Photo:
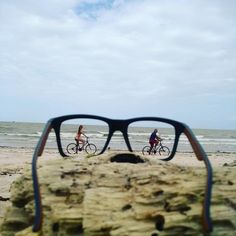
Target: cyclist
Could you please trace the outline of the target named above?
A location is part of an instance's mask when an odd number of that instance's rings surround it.
[[[82,135],[87,138],[87,137],[84,132],[83,129],[83,125],[80,125],[76,134],[75,138],[77,145],[78,146],[79,146],[79,142],[82,142],[82,146],[81,148],[82,150],[85,144],[85,140],[80,136]]]
[[[149,143],[151,147],[150,148],[150,152],[149,150],[150,154],[152,150],[154,145],[155,145],[155,148],[158,144],[160,139],[158,131],[158,129],[154,129],[154,130],[151,134],[149,139]]]

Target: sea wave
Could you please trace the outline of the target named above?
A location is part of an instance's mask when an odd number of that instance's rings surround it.
[[[0,122],[0,146],[23,147],[30,147],[34,148],[41,135],[44,124],[30,123],[8,123]],[[221,151],[231,151],[236,152],[236,130],[199,130],[194,130],[194,134],[196,135],[197,139],[203,146],[206,151],[210,150]],[[143,129],[139,130],[133,127],[129,131],[129,139],[131,143],[137,145],[137,147],[141,149],[143,145],[148,145],[148,141],[150,134],[147,129]],[[108,130],[103,127],[99,126],[87,126],[86,135],[90,137],[90,141],[97,143],[103,143],[103,145],[106,140],[108,135]],[[76,129],[72,128],[68,126],[65,130],[62,130],[61,136],[65,145],[69,142],[73,142],[76,134]],[[175,136],[171,130],[165,129],[160,132],[163,139],[163,144],[169,145],[174,142]],[[119,146],[120,144],[125,143],[122,132],[114,132],[111,142],[113,142],[115,146]],[[181,135],[179,141],[179,147],[184,150],[190,147],[191,149],[188,139],[185,135]],[[50,132],[48,140],[49,147],[55,145],[55,132]]]
[[[5,133],[1,134],[1,135],[13,137],[40,137],[42,133],[43,132],[37,132],[35,133],[29,133],[31,134],[27,133],[28,134],[24,133]]]

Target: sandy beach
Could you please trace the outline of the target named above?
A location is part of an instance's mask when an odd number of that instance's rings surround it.
[[[5,148],[0,148],[0,190],[1,188],[0,197],[0,225],[6,208],[10,203],[10,194],[11,183],[20,176],[21,176],[24,168],[28,167],[30,168],[32,157],[33,149],[19,148],[7,148],[3,147]],[[46,160],[48,160],[52,158],[57,158],[59,154],[53,151],[47,152],[46,150],[44,154]]]

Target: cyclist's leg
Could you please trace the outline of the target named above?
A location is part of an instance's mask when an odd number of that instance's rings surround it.
[[[76,155],[78,152],[79,147],[79,143],[78,139],[75,138],[76,144]]]
[[[154,144],[151,140],[150,143],[149,141],[150,147],[149,154],[150,154],[153,148]]]
[[[79,138],[79,142],[83,144],[82,145],[80,149],[83,150],[85,145],[85,140],[81,138]]]
[[[153,142],[153,153],[156,154],[158,146],[158,142],[159,141],[155,140]]]
[[[155,140],[155,148],[158,146],[159,142],[159,140]]]

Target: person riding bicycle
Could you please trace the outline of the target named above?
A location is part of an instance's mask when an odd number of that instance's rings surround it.
[[[159,134],[157,129],[155,129],[151,134],[149,139],[149,143],[151,147],[150,148],[150,153],[152,151],[154,144],[156,148],[156,146],[157,146],[160,140]]]
[[[82,150],[85,144],[85,140],[81,137],[81,135],[87,138],[88,138],[85,134],[83,130],[83,125],[80,125],[76,134],[75,138],[77,145],[78,146],[79,146],[79,142],[82,142],[82,146],[81,148]]]

